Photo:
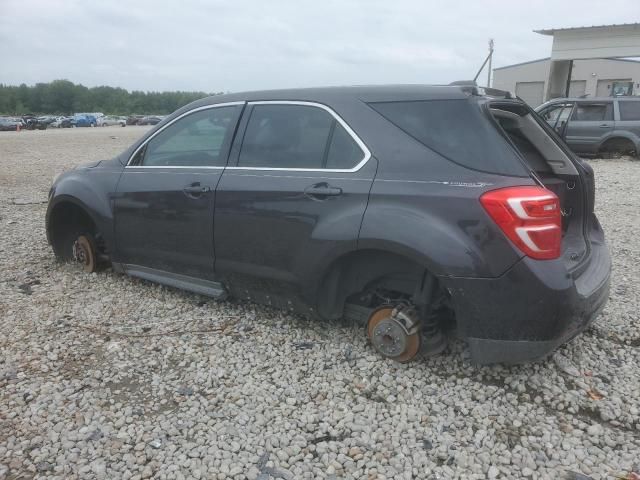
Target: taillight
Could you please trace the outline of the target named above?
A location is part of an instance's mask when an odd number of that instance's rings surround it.
[[[483,194],[480,198],[481,203],[490,216],[506,235],[526,256],[536,259],[554,259],[560,257],[562,236],[561,221],[561,211],[558,197],[551,191],[541,187],[533,186],[516,186],[490,191]]]

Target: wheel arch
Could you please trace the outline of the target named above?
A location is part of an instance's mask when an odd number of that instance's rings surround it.
[[[418,285],[427,273],[435,276],[432,262],[417,252],[405,251],[401,253],[397,253],[391,250],[379,248],[366,248],[355,250],[345,253],[333,260],[323,272],[318,283],[316,301],[317,310],[322,318],[339,318],[343,313],[345,301],[351,296],[361,292],[377,282],[382,285],[409,295],[414,294]]]
[[[640,146],[640,139],[629,132],[615,132],[602,141],[598,148],[598,153],[602,152],[607,151],[607,146],[612,146],[618,143],[630,143],[636,151],[637,154]]]
[[[95,235],[100,233],[107,251],[111,251],[111,242],[112,238],[108,225],[95,207],[75,196],[67,194],[60,194],[50,201],[47,211],[45,223],[47,239],[56,254],[60,257],[61,247],[60,243],[64,237],[64,232],[76,225],[84,226],[89,231]]]

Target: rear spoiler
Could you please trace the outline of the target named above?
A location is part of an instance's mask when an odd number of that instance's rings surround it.
[[[463,92],[469,95],[480,96],[488,96],[497,98],[514,99],[518,98],[513,93],[506,91],[488,87],[479,87],[474,80],[463,80],[461,81],[455,81],[448,84],[451,86],[459,86]]]

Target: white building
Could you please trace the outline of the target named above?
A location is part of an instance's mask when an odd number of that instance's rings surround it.
[[[603,97],[622,94],[640,95],[640,61],[625,59],[589,59],[587,60],[574,60],[571,77],[569,92],[569,96],[575,97],[586,95],[593,97]],[[540,59],[493,69],[493,76],[492,87],[499,89],[514,92],[533,107],[543,103],[550,73],[551,58]],[[550,96],[562,96],[563,94]]]
[[[640,57],[640,23],[536,30],[536,33],[553,37],[551,56],[547,58],[494,69],[493,87],[514,92],[533,106],[555,97],[588,95],[593,96],[640,95],[640,62],[628,57]]]

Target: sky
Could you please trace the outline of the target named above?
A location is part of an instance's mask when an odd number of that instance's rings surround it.
[[[494,68],[545,57],[550,54],[552,38],[533,33],[534,29],[640,22],[640,0],[480,0],[468,1],[394,0],[168,0],[0,0],[0,83],[17,85],[65,79],[88,86],[107,85],[147,91],[180,90],[219,92],[330,85],[401,83],[442,83],[473,78],[487,54],[489,37],[495,40]],[[486,73],[482,73],[479,83],[486,84]]]

